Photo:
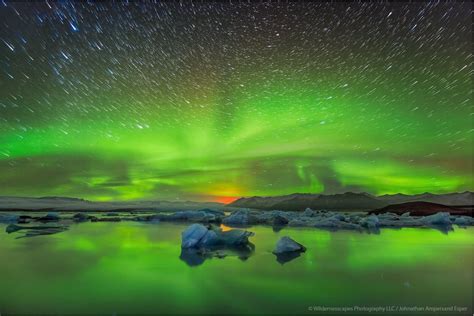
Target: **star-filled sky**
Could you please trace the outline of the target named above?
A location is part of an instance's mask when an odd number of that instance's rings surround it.
[[[0,6],[0,195],[31,196],[59,195],[101,200],[165,199],[229,201],[241,196],[310,193],[368,192],[373,194],[465,191],[473,189],[472,174],[473,113],[471,89],[471,4],[459,2],[403,3],[250,3],[199,2],[131,3],[43,2],[29,3],[1,1]]]

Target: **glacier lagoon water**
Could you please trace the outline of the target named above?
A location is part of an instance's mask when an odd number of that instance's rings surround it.
[[[232,254],[224,258],[214,258],[192,263],[183,260],[180,244],[182,232],[187,224],[126,222],[110,223],[74,223],[67,232],[51,235],[17,239],[18,234],[5,234],[5,224],[0,224],[0,314],[21,313],[49,314],[53,313],[98,314],[195,313],[280,313],[287,314],[306,313],[313,314],[322,308],[430,307],[466,308],[468,313],[472,313],[472,294],[474,228],[456,228],[447,234],[434,229],[406,228],[397,230],[383,229],[378,235],[348,231],[333,232],[308,228],[285,228],[277,232],[270,227],[257,226],[246,228],[256,234],[250,238],[256,249],[247,259]],[[280,264],[271,252],[280,236],[289,236],[307,247],[307,252],[287,263]]]

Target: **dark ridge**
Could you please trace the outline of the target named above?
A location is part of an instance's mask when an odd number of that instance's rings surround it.
[[[36,199],[43,200],[59,200],[70,201],[87,202],[87,200],[80,198],[68,197],[50,196],[42,196],[44,197],[39,197]]]
[[[238,207],[244,207],[260,209],[270,209],[294,211],[303,211],[307,208],[316,209],[339,210],[364,210],[382,207],[387,205],[387,203],[378,200],[372,195],[365,193],[360,193],[346,192],[346,193],[330,195],[310,194],[293,194],[284,196],[268,197],[261,197],[241,198],[227,205],[229,206]]]
[[[379,209],[391,205],[401,204],[411,202],[427,202],[442,205],[447,205],[456,208],[456,205],[474,205],[474,193],[467,191],[460,193],[437,194],[427,193],[411,195],[403,194],[399,194],[376,196],[366,193],[358,193],[348,192],[341,194],[328,195],[318,194],[294,194],[282,196],[262,197],[255,196],[247,198],[243,197],[227,205],[229,206],[268,210],[274,209],[281,210],[301,211],[307,208],[345,211],[352,210],[368,210]]]
[[[453,215],[461,215],[472,216],[472,208],[468,210],[440,204],[427,202],[409,202],[405,203],[391,205],[378,209],[369,212],[369,214],[379,214],[388,212],[393,213],[400,215],[409,211],[411,216],[425,216],[435,214],[439,212],[448,212]]]

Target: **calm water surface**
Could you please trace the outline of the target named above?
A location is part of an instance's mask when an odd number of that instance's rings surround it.
[[[383,230],[377,235],[346,231],[330,232],[324,230],[287,228],[275,233],[270,227],[255,226],[248,229],[256,233],[251,239],[255,246],[255,252],[246,261],[235,256],[209,259],[196,266],[191,266],[181,259],[180,235],[187,225],[166,223],[150,224],[131,222],[114,223],[84,223],[72,225],[68,231],[54,235],[15,239],[20,235],[3,233],[6,225],[0,224],[0,314],[15,313],[101,313],[105,314],[170,313],[308,313],[308,306],[388,306],[392,305],[419,306],[465,306],[472,313],[472,294],[474,228],[456,229],[448,234],[432,229],[419,229]],[[307,252],[282,266],[271,252],[278,238],[286,234],[308,247]]]

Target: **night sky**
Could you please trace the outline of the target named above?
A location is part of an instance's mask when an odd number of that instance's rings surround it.
[[[408,3],[318,3],[260,4],[211,2],[188,4],[169,2],[163,4],[60,2],[25,3],[0,2],[0,195],[31,196],[70,196],[98,200],[170,199],[229,201],[239,196],[308,193],[368,192],[373,194],[430,192],[437,193],[472,190],[473,112],[471,90],[471,4],[458,2]]]

